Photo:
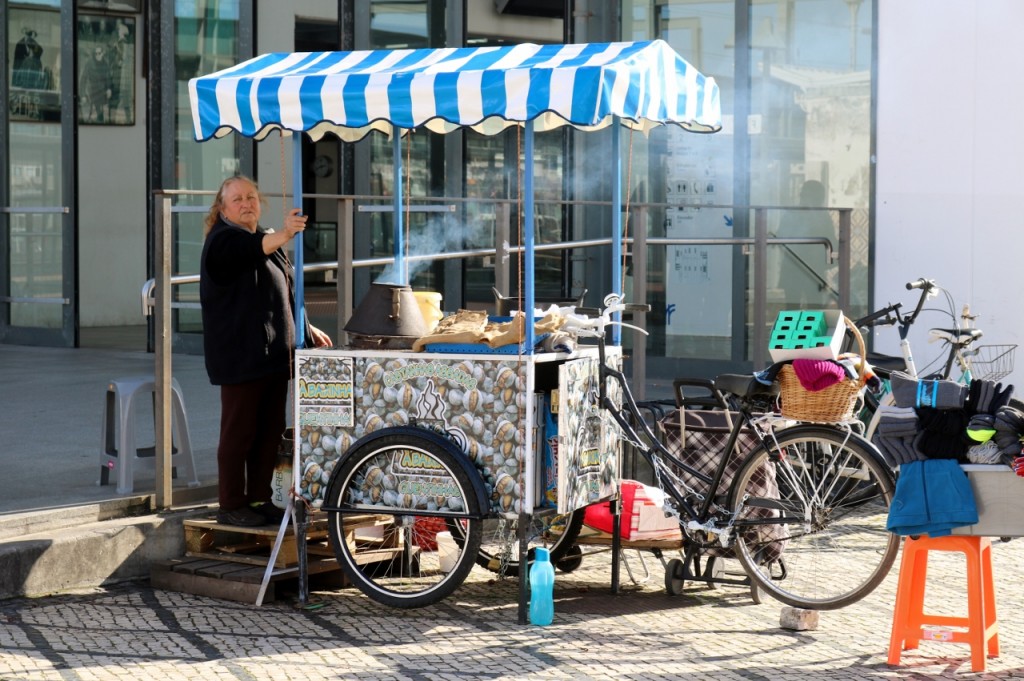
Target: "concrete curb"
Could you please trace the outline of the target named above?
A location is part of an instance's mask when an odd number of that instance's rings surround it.
[[[183,521],[187,518],[209,512],[205,507],[110,519],[47,530],[0,542],[0,599],[28,596],[33,597],[125,581],[149,578],[152,562],[183,556],[185,551]]]

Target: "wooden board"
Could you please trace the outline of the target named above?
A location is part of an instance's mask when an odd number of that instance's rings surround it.
[[[183,521],[187,554],[180,558],[154,563],[151,567],[151,585],[157,588],[247,603],[256,603],[279,526],[271,525],[251,528],[220,524],[213,518],[194,518]],[[327,517],[321,516],[312,518],[307,531],[307,573],[311,582],[315,576],[330,589],[348,585],[327,541]],[[299,574],[296,536],[293,527],[288,527],[272,570],[264,601],[276,599],[275,585],[286,580],[298,580]],[[360,537],[356,557],[360,564],[393,559],[402,549],[384,546],[378,539]],[[354,522],[357,527],[371,527],[392,522],[389,516],[367,514],[346,517],[347,526]]]
[[[183,522],[185,536],[186,556],[232,561],[253,565],[266,565],[279,529],[275,524],[256,527],[242,527],[218,523],[215,519],[190,519]],[[277,568],[297,566],[298,558],[296,537],[293,528],[287,528],[274,563]],[[305,534],[308,541],[324,540],[327,535],[327,517],[312,519]]]
[[[157,562],[151,565],[150,584],[155,588],[253,604],[257,599],[266,567],[203,557],[183,557]],[[274,569],[263,600],[272,602],[276,597],[275,584],[298,580],[298,567]],[[334,558],[311,559],[308,563],[308,573],[311,577],[317,575],[340,575],[340,569]],[[329,583],[335,586],[345,585],[343,581],[335,579]]]
[[[684,541],[674,540],[639,540],[633,541],[621,540],[621,547],[625,549],[650,549],[677,550],[683,548]],[[587,527],[583,530],[574,542],[580,545],[611,545],[613,538],[611,534]]]

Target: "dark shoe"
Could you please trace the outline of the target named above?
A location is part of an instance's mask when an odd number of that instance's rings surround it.
[[[250,507],[262,517],[266,523],[275,524],[280,524],[284,516],[284,511],[270,502],[264,502]]]
[[[241,507],[241,508],[229,510],[220,510],[217,514],[217,522],[221,524],[231,525],[243,527],[254,527],[266,525],[267,521],[263,516],[251,508],[247,507]]]

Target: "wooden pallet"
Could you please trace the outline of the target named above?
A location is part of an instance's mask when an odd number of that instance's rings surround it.
[[[266,567],[235,562],[187,556],[154,563],[151,567],[150,578],[151,586],[155,588],[254,604],[258,598]],[[307,564],[311,582],[315,576],[323,576],[330,585],[339,587],[344,585],[339,567],[333,558],[310,558]],[[299,575],[298,567],[274,568],[264,596],[264,601],[273,601],[279,597],[279,587],[286,585],[296,587]]]
[[[186,556],[265,566],[279,529],[275,524],[256,527],[243,527],[221,524],[214,519],[192,519],[184,521]],[[297,540],[293,530],[290,526],[284,537],[274,564],[279,568],[298,566]],[[308,542],[323,542],[327,535],[327,517],[313,517],[308,525],[306,536]]]
[[[220,524],[210,517],[184,520],[186,553],[183,557],[155,563],[151,566],[151,586],[157,588],[250,603],[256,602],[270,559],[270,555],[279,527],[271,525],[251,528]],[[310,519],[306,535],[307,573],[312,583],[315,576],[325,588],[346,586],[341,570],[327,541],[327,518],[318,514]],[[372,528],[387,524],[390,517],[367,514],[363,516],[349,516],[347,520],[355,522],[345,536],[355,550],[358,563],[365,564],[393,559],[400,548],[385,546],[374,540]],[[281,582],[296,581],[299,577],[297,543],[294,528],[290,526],[286,532],[272,569],[264,600],[274,600]],[[364,536],[355,528],[367,530],[369,536]]]

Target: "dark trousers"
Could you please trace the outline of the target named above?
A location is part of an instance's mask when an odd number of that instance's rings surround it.
[[[221,386],[221,414],[220,437],[217,454],[218,466],[219,504],[222,510],[233,510],[252,503],[269,501],[271,497],[271,481],[281,438],[286,426],[286,407],[289,378],[285,375],[243,383]]]

